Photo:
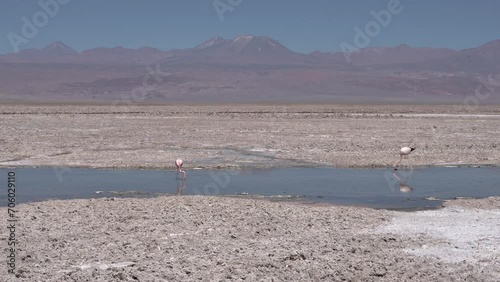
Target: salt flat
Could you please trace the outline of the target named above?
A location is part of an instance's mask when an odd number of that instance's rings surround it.
[[[284,281],[500,281],[498,245],[500,200],[496,198],[447,202],[444,209],[414,213],[325,205],[304,205],[240,198],[193,196],[165,196],[150,199],[110,198],[37,202],[17,206],[20,218],[16,236],[19,240],[16,271],[18,281]],[[60,166],[174,169],[173,162],[178,157],[184,158],[186,168],[206,168],[296,166],[389,167],[397,160],[399,147],[406,145],[418,147],[408,160],[414,165],[445,165],[455,164],[500,165],[500,109],[494,106],[460,110],[454,106],[272,105],[177,105],[116,107],[91,105],[65,106],[0,105],[0,166]],[[1,240],[5,240],[7,229],[2,229]]]
[[[287,281],[499,281],[500,273],[498,241],[500,198],[477,200],[461,200],[441,210],[412,213],[363,208],[322,205],[318,206],[293,204],[253,199],[205,196],[163,196],[149,199],[113,198],[50,201],[24,204],[17,206],[20,219],[16,228],[18,243],[16,271],[18,281]],[[6,238],[6,229],[2,229],[2,238]],[[6,213],[5,208],[0,208],[0,212]]]
[[[399,147],[411,145],[418,149],[409,157],[413,165],[440,165],[461,164],[500,165],[500,107],[488,106],[468,109],[455,106],[389,105],[177,105],[152,106],[60,105],[1,105],[0,110],[0,137],[2,144],[0,151],[0,166],[60,166],[174,169],[173,160],[179,157],[184,159],[186,168],[220,168],[250,166],[325,166],[348,167],[390,167],[398,158]]]

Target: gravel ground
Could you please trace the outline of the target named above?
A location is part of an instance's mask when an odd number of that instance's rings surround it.
[[[418,148],[407,161],[416,166],[458,164],[500,165],[500,107],[494,106],[462,109],[456,106],[415,106],[297,105],[279,106],[259,105],[121,106],[13,105],[0,105],[0,166],[55,166],[174,169],[173,163],[176,158],[183,158],[187,169],[196,167],[209,168],[280,166],[389,167],[397,160],[400,147],[410,145]]]
[[[462,200],[440,210],[413,212],[401,212],[354,207],[300,205],[246,198],[187,196],[164,196],[150,199],[108,198],[77,200],[61,200],[24,204],[17,206],[19,219],[17,229],[18,247],[16,271],[17,279],[4,281],[491,281],[500,282],[500,198],[477,200]],[[0,213],[6,214],[5,208],[1,208]]]

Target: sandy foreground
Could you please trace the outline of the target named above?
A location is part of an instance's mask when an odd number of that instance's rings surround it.
[[[246,198],[195,196],[163,196],[158,198],[142,199],[108,198],[77,200],[59,200],[18,205],[19,222],[17,228],[18,247],[16,271],[17,279],[4,281],[496,281],[500,281],[500,198],[447,202],[445,208],[439,210],[412,212],[401,212],[353,207],[303,205]],[[2,234],[1,239],[5,246],[6,234]],[[0,212],[6,214],[5,207]]]
[[[480,164],[500,165],[500,106],[484,106],[480,107],[405,105],[378,106],[336,105],[209,105],[122,106],[90,105],[71,106],[65,105],[26,105],[4,104],[0,106],[0,166],[59,166],[173,169],[175,158],[184,158],[187,170],[195,167],[212,168],[274,166],[390,167],[398,158],[398,150],[403,146],[417,146],[410,159],[413,165]]]
[[[446,201],[444,209],[415,212],[400,212],[365,208],[274,202],[242,197],[162,196],[148,199],[118,198],[49,201],[17,205],[19,220],[16,230],[18,248],[16,269],[17,281],[494,281],[500,281],[500,198]],[[315,166],[356,167],[389,167],[398,159],[397,150],[404,145],[416,146],[417,150],[405,161],[417,165],[473,164],[480,165],[500,165],[500,108],[495,106],[474,108],[451,106],[396,106],[312,105],[261,106],[257,105],[141,106],[116,107],[102,106],[13,105],[0,105],[0,167],[19,166],[99,167],[173,169],[173,160],[183,157],[187,170],[197,167],[207,168]],[[0,242],[5,250],[8,229],[2,227]],[[0,281],[10,281],[11,276],[0,276]],[[0,208],[0,213],[6,215],[6,208]]]

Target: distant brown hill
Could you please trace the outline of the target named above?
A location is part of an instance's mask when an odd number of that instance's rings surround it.
[[[403,45],[392,47],[375,47],[365,48],[349,55],[350,64],[342,53],[316,52],[305,54],[294,52],[276,40],[266,36],[243,35],[230,39],[213,37],[191,48],[165,51],[149,47],[130,49],[120,47],[108,48],[95,48],[78,52],[61,42],[55,42],[43,48],[23,50],[15,54],[0,55],[0,99],[45,100],[79,100],[144,102],[151,101],[228,101],[335,102],[446,102],[461,103],[467,97],[476,95],[477,91],[488,91],[489,95],[482,95],[481,103],[500,101],[500,40],[495,40],[478,47],[459,51],[441,48],[420,48]]]
[[[430,60],[444,58],[457,53],[455,50],[442,48],[419,48],[411,47],[402,43],[401,45],[394,47],[376,47],[364,48],[350,55],[349,57],[353,65],[382,65],[425,62],[426,60]],[[329,53],[313,52],[313,56],[329,56],[329,57],[339,61],[346,60],[344,53]]]
[[[429,61],[421,65],[419,69],[426,69],[450,72],[489,73],[500,73],[500,40],[494,40],[476,48],[466,49],[446,57],[441,58],[437,60]]]

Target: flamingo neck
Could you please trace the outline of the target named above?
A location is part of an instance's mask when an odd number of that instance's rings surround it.
[[[184,177],[185,180],[186,177],[186,172],[181,169],[181,167],[178,167],[178,172],[183,173]]]

